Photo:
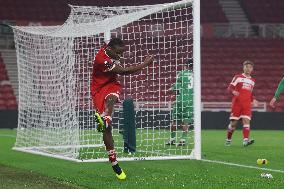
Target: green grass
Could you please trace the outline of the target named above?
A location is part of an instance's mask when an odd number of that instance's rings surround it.
[[[169,138],[169,131],[165,129],[154,130],[150,129],[149,130],[143,129],[136,129],[136,141],[137,149],[136,154],[130,155],[123,153],[123,147],[124,143],[122,134],[119,134],[118,129],[113,129],[113,133],[115,144],[116,150],[119,154],[119,157],[124,157],[128,158],[133,157],[150,157],[160,155],[166,156],[175,155],[190,155],[191,151],[193,147],[193,132],[188,133],[189,142],[187,146],[183,147],[170,146],[166,146],[165,143]],[[108,157],[105,151],[105,147],[104,146],[100,147],[89,147],[81,148],[79,156],[79,159],[106,158]],[[98,141],[101,139],[101,133],[99,133],[95,130],[88,130],[81,134],[83,142],[84,140],[87,144],[92,142],[96,144],[103,143]],[[181,133],[177,133],[177,138],[181,138]]]
[[[65,182],[56,180],[46,176],[40,175],[42,174],[33,173],[33,171],[20,170],[16,168],[7,167],[7,166],[0,165],[0,185],[2,189],[19,189],[23,188],[34,189],[44,189],[48,188],[57,189],[79,189],[82,188]]]
[[[284,188],[284,173],[271,172],[255,169],[251,169],[225,165],[192,160],[151,161],[142,161],[120,162],[120,164],[127,174],[127,180],[123,181],[118,181],[115,177],[110,167],[109,163],[77,163],[24,153],[11,150],[15,141],[15,130],[0,130],[0,189],[13,188],[65,188],[106,188],[193,188],[254,188]],[[204,159],[216,160],[253,166],[257,166],[255,161],[259,158],[265,158],[269,160],[270,164],[262,167],[274,169],[284,170],[284,158],[283,143],[284,131],[252,131],[252,135],[256,141],[255,145],[243,148],[241,144],[241,132],[235,132],[233,144],[230,148],[224,146],[225,131],[208,130],[202,132],[202,150]],[[272,173],[274,179],[266,179],[259,177],[262,172]],[[25,187],[25,183],[29,185]]]

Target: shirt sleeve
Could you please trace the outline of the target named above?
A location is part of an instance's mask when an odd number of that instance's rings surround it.
[[[283,91],[284,87],[284,78],[282,78],[282,79],[278,85],[278,87],[276,91],[275,90],[275,94],[274,97],[278,100],[279,100],[281,92]]]
[[[237,76],[235,76],[230,83],[228,87],[228,91],[233,92],[231,91],[235,90],[235,86],[237,85]]]
[[[238,83],[238,77],[236,76],[235,75],[230,84],[231,85],[236,86]]]

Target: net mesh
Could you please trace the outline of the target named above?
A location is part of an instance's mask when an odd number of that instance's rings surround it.
[[[15,149],[72,160],[99,161],[106,161],[107,157],[102,139],[102,134],[96,131],[96,126],[93,116],[93,108],[90,87],[93,68],[93,61],[96,53],[110,37],[119,37],[125,42],[126,48],[121,62],[123,67],[142,63],[147,54],[153,54],[156,60],[152,65],[135,74],[126,76],[118,76],[123,88],[120,100],[132,98],[135,106],[136,136],[136,142],[137,146],[136,153],[123,153],[124,140],[120,133],[123,119],[122,114],[122,103],[117,103],[113,117],[113,134],[115,142],[115,146],[119,159],[128,159],[189,157],[194,146],[193,141],[194,133],[191,128],[187,138],[187,145],[180,147],[175,145],[169,146],[165,145],[170,137],[171,124],[179,125],[180,123],[172,118],[173,106],[176,100],[177,94],[172,89],[177,80],[177,75],[192,58],[193,41],[192,36],[193,22],[191,1],[182,1],[177,3],[143,6],[102,7],[84,6],[71,6],[71,12],[68,19],[62,26],[28,27],[14,27],[19,75],[19,118]],[[176,140],[178,141],[181,136],[181,129],[178,125]],[[191,104],[185,111],[194,111]]]

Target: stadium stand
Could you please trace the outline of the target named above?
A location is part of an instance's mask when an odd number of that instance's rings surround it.
[[[268,102],[273,96],[278,83],[282,79],[283,75],[284,66],[283,62],[284,58],[284,39],[275,39],[203,39],[202,44],[202,101],[213,102],[226,102],[230,101],[231,97],[227,90],[228,85],[232,79],[234,75],[242,72],[242,62],[247,59],[252,60],[255,64],[255,70],[253,75],[256,79],[256,85],[254,91],[255,98],[262,102]],[[284,102],[282,101],[276,111],[284,111]]]
[[[153,4],[172,2],[176,0],[157,0],[154,2],[150,0],[145,0],[142,2],[125,0],[117,1],[110,1],[108,0],[104,1],[82,0],[78,1],[74,0],[60,0],[56,1],[44,0],[39,1],[37,0],[27,0],[23,1],[17,0],[11,0],[7,1],[0,1],[0,20],[9,20],[38,21],[56,21],[61,22],[65,21],[71,9],[66,5],[70,4],[77,5],[86,5],[107,6],[111,5],[113,6],[130,5]],[[228,21],[222,9],[217,0],[201,0],[201,21],[207,23],[224,23],[228,22]]]
[[[239,0],[242,6],[246,12],[251,23],[283,23],[284,21],[284,16],[283,12],[284,6],[284,1],[274,0]]]
[[[14,95],[12,87],[9,81],[9,79],[5,65],[3,59],[0,54],[0,110],[7,109],[17,109],[17,103],[15,95]]]
[[[176,0],[158,0],[154,1],[150,0],[138,1],[123,0],[117,1],[112,1],[108,0],[104,1],[82,0],[78,1],[79,0],[59,0],[55,1],[45,0],[37,1],[39,0],[27,0],[23,1],[19,0],[11,0],[7,1],[0,1],[0,20],[22,20],[27,21],[25,20],[32,21],[53,21],[64,22],[67,18],[69,14],[70,10],[67,4],[78,5],[82,5],[89,6],[93,5],[100,6],[112,6],[133,5],[152,4],[165,3],[169,2],[173,2]]]
[[[219,0],[201,0],[201,22],[204,23],[227,23],[228,21],[218,1]]]

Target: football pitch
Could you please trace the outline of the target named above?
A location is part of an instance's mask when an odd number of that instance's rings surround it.
[[[33,189],[59,189],[108,188],[173,188],[246,188],[284,188],[284,131],[252,131],[251,136],[257,141],[254,145],[244,148],[241,142],[242,134],[238,130],[233,137],[233,144],[229,147],[224,146],[225,130],[206,130],[202,131],[202,155],[203,161],[189,160],[140,161],[120,162],[121,167],[125,170],[128,178],[124,181],[117,180],[111,168],[109,163],[78,163],[35,155],[15,151],[11,150],[15,142],[16,131],[3,129],[0,132],[0,189],[20,189],[24,188]],[[258,158],[264,158],[269,160],[269,164],[260,166],[255,163]],[[269,173],[273,175],[273,179],[261,178],[260,173]]]

